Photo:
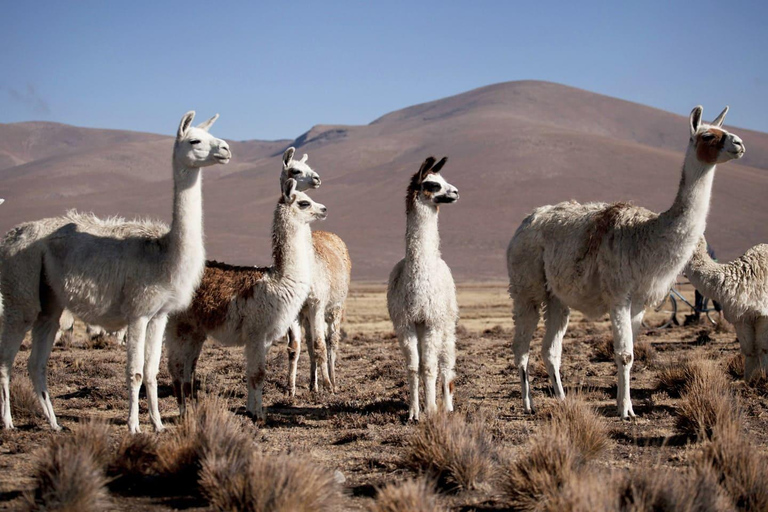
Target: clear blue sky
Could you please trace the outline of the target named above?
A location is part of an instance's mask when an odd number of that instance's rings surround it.
[[[422,2],[412,1],[172,2],[116,1],[40,2],[29,0],[0,2],[0,122],[47,120],[83,126],[139,130],[171,134],[184,111],[195,108],[201,117],[221,112],[217,135],[235,140],[294,138],[315,124],[364,124],[390,111],[505,80],[538,79],[563,83],[685,114],[699,102],[711,114],[730,104],[729,124],[768,132],[768,2],[709,1],[689,2]]]

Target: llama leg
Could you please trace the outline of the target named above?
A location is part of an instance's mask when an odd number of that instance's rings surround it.
[[[263,387],[266,371],[266,352],[267,348],[264,340],[256,338],[251,338],[246,344],[245,348],[247,361],[247,376],[248,388],[247,411],[255,420],[265,420],[265,415],[262,404]]]
[[[321,304],[313,305],[310,309],[309,317],[311,338],[310,343],[313,343],[316,365],[319,367],[324,389],[330,390],[332,386],[329,376],[328,369],[328,361],[326,341],[325,307]]]
[[[454,371],[456,355],[455,354],[455,328],[450,328],[445,331],[443,338],[444,343],[440,351],[438,364],[443,386],[443,410],[451,413],[454,409],[453,405],[454,385],[455,372]]]
[[[748,383],[753,376],[755,371],[759,368],[759,357],[755,341],[755,331],[754,324],[750,322],[738,322],[735,326],[742,353],[744,357],[745,361],[744,381]]]
[[[298,362],[301,349],[301,327],[297,318],[292,324],[287,333],[288,341],[289,371],[289,376],[288,376],[290,396],[294,397],[296,393],[296,381]]]
[[[421,348],[420,361],[420,374],[424,384],[425,392],[425,413],[430,414],[435,413],[437,409],[436,400],[436,393],[438,373],[438,356],[442,340],[440,330],[430,326],[424,326],[421,333],[417,332],[419,335],[419,344]]]
[[[331,314],[330,322],[328,322],[328,369],[332,392],[336,392],[335,366],[337,350],[340,343],[341,335],[341,322],[343,315],[343,310],[340,308],[335,308]]]
[[[183,325],[181,330],[184,334],[183,338],[178,335],[179,330],[176,324],[171,324],[166,330],[166,346],[168,358],[168,366],[181,417],[185,414],[187,398],[191,399],[193,394],[193,378],[196,365],[206,337],[205,333],[196,331],[190,326]]]
[[[618,413],[622,419],[628,419],[635,416],[632,406],[630,395],[630,374],[633,363],[633,348],[631,308],[629,304],[623,304],[615,307],[611,310],[611,317],[614,342],[614,355],[618,370],[618,384],[617,401]]]
[[[556,397],[561,400],[565,400],[565,395],[561,381],[560,370],[562,351],[562,341],[568,325],[569,313],[569,308],[562,303],[559,299],[553,296],[549,296],[546,304],[545,315],[546,330],[542,345],[542,354],[549,377]]]
[[[755,327],[755,339],[759,357],[759,368],[764,372],[768,373],[768,317],[760,317],[756,320]]]
[[[310,360],[310,366],[309,387],[311,392],[315,392],[318,388],[317,375],[317,361],[315,351],[315,347],[312,342],[311,329],[308,317],[309,312],[308,312],[306,307],[301,316],[301,322],[303,329],[305,343],[307,347]]]
[[[47,365],[59,325],[59,317],[61,313],[61,307],[55,311],[41,313],[32,328],[32,347],[28,363],[28,368],[36,395],[44,413],[52,429],[57,431],[61,429],[57,422],[47,387]]]
[[[530,390],[528,370],[530,343],[540,317],[540,306],[534,303],[515,300],[513,308],[513,313],[515,325],[515,331],[513,343],[513,349],[515,360],[515,365],[518,369],[520,377],[524,410],[527,413],[534,413]]]
[[[11,322],[6,317],[2,329],[2,337],[0,340],[0,406],[2,410],[3,426],[7,429],[14,429],[12,418],[9,385],[14,361],[26,333],[30,326],[29,324],[17,325]]]
[[[163,337],[168,318],[167,314],[162,314],[154,317],[150,320],[147,326],[147,330],[145,347],[144,376],[143,380],[147,397],[147,402],[150,418],[156,432],[164,431],[158,405],[157,377],[162,351],[162,345]]]
[[[405,357],[408,376],[410,399],[409,416],[409,420],[419,421],[419,361],[418,338],[413,326],[408,326],[404,331],[398,334],[400,347]]]
[[[126,377],[129,390],[129,414],[128,425],[130,433],[134,434],[140,433],[139,422],[139,393],[143,378],[144,361],[145,351],[145,343],[148,320],[144,316],[129,323],[127,334],[127,354]]]

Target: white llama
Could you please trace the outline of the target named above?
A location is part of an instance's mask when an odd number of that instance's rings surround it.
[[[202,226],[201,168],[230,161],[231,154],[227,143],[207,133],[218,115],[196,127],[191,126],[195,112],[188,112],[181,120],[174,145],[172,162],[174,183],[173,218],[171,226],[146,220],[128,221],[118,218],[99,219],[93,215],[70,212],[63,216],[19,225],[6,235],[0,253],[2,294],[6,304],[0,341],[0,398],[4,427],[12,428],[9,381],[14,359],[26,332],[32,327],[32,349],[28,364],[35,391],[52,428],[59,429],[47,389],[46,366],[62,311],[65,307],[82,320],[114,331],[128,325],[126,376],[130,393],[129,428],[132,433],[139,432],[139,390],[143,380],[146,387],[150,417],[157,432],[163,429],[157,401],[157,377],[163,334],[168,314],[186,307],[200,281],[205,263]]]
[[[192,379],[200,352],[208,335],[226,345],[245,345],[248,393],[247,411],[258,419],[265,419],[262,404],[262,393],[266,370],[266,355],[273,341],[283,336],[297,316],[309,293],[313,260],[311,233],[309,223],[326,217],[326,208],[310,199],[305,193],[296,190],[296,180],[288,179],[275,209],[272,231],[273,266],[264,268],[232,266],[216,262],[208,262],[200,285],[188,309],[171,316],[166,333],[169,369],[181,414],[185,411],[186,398],[192,395]]]
[[[556,397],[565,397],[559,373],[563,337],[567,327],[570,308],[577,308],[590,318],[610,313],[613,331],[615,358],[618,369],[618,414],[625,419],[634,416],[630,396],[630,372],[633,362],[633,341],[638,332],[645,306],[656,303],[666,295],[672,283],[690,257],[704,231],[716,164],[740,158],[746,149],[739,138],[721,128],[728,107],[710,125],[701,122],[702,108],[698,105],[690,115],[690,138],[677,195],[671,207],[660,215],[625,203],[591,203],[582,205],[573,201],[538,208],[523,221],[510,242],[507,252],[510,295],[514,301],[515,332],[513,345],[515,362],[520,374],[525,412],[533,412],[527,371],[530,341],[538,322],[543,304],[546,318],[546,331],[543,341],[542,354]]]
[[[685,273],[698,291],[703,295],[722,304],[724,317],[735,326],[742,353],[745,359],[745,381],[749,381],[758,369],[768,372],[768,244],[761,244],[751,248],[736,260],[723,264],[713,261],[707,252],[706,240],[702,237],[697,248],[685,269]]]
[[[388,311],[406,360],[410,397],[409,420],[419,420],[419,375],[423,380],[425,391],[425,412],[429,414],[437,411],[436,392],[438,371],[441,377],[444,395],[443,408],[447,411],[453,411],[455,351],[455,332],[458,316],[455,286],[449,267],[441,258],[438,225],[439,205],[457,202],[459,196],[457,188],[447,182],[440,173],[448,157],[435,163],[435,157],[428,157],[411,179],[406,196],[406,256],[393,269],[390,275],[387,294]]]
[[[289,377],[290,396],[295,396],[297,367],[301,349],[301,324],[307,336],[310,359],[310,390],[318,389],[317,380],[318,359],[324,386],[334,392],[336,387],[335,372],[336,355],[341,335],[341,325],[348,293],[351,273],[351,262],[347,248],[342,239],[335,234],[323,231],[312,231],[312,239],[315,256],[312,277],[312,285],[308,298],[298,318],[288,331]],[[315,188],[319,187],[321,182],[319,177],[306,163],[308,157],[306,153],[300,162],[292,159],[295,151],[292,147],[286,150],[283,156],[283,170],[280,177],[281,189],[289,177],[297,180],[297,190],[302,191],[310,187]]]

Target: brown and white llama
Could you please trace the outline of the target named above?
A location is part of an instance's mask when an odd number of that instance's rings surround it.
[[[617,411],[622,418],[634,417],[630,396],[630,372],[633,362],[633,346],[646,306],[656,303],[667,294],[672,283],[691,256],[705,228],[716,164],[742,157],[745,149],[741,139],[721,128],[728,107],[710,124],[702,123],[702,109],[699,105],[690,113],[689,124],[690,137],[676,199],[668,210],[660,214],[624,203],[589,203],[583,205],[573,201],[538,208],[524,220],[511,240],[507,252],[507,262],[515,325],[513,346],[515,363],[520,373],[524,410],[533,413],[528,377],[529,345],[544,306],[546,329],[541,352],[557,398],[565,397],[559,373],[563,337],[567,328],[570,308],[578,309],[590,318],[610,313],[614,340],[615,361],[618,368]]]
[[[447,160],[447,156],[435,163],[435,157],[429,157],[412,177],[406,193],[406,257],[395,266],[390,275],[387,294],[388,311],[406,361],[410,396],[409,420],[418,420],[420,415],[419,400],[419,376],[425,385],[425,412],[429,414],[437,411],[436,396],[438,373],[442,379],[444,411],[453,411],[455,351],[455,332],[458,316],[455,286],[450,269],[441,257],[438,224],[439,205],[455,203],[459,197],[457,188],[447,182],[440,173]]]
[[[301,329],[303,325],[308,341],[307,345],[310,357],[310,390],[318,390],[318,362],[323,383],[325,387],[333,392],[336,388],[335,371],[335,361],[341,335],[341,323],[344,313],[349,287],[351,271],[351,262],[347,248],[342,239],[333,233],[322,231],[312,231],[312,240],[315,258],[312,276],[312,285],[308,298],[297,319],[292,325],[288,332],[289,373],[288,377],[291,396],[295,396],[297,367],[301,349]],[[293,159],[295,150],[292,146],[286,150],[283,156],[283,168],[280,178],[281,188],[289,178],[297,180],[297,190],[302,191],[310,188],[318,188],[321,183],[319,176],[306,163],[308,158],[306,153],[300,161]]]
[[[272,230],[273,265],[269,267],[239,267],[211,261],[207,262],[202,280],[189,308],[169,318],[166,336],[169,369],[181,414],[185,409],[186,399],[192,396],[192,380],[200,352],[208,335],[225,345],[244,345],[247,362],[246,379],[248,390],[247,411],[257,419],[264,419],[262,404],[263,385],[266,373],[266,355],[273,341],[284,336],[305,302],[311,287],[313,256],[310,223],[326,217],[326,207],[315,202],[304,193],[296,190],[297,182],[288,178],[275,209]]]

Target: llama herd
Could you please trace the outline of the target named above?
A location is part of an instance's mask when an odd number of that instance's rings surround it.
[[[126,328],[126,378],[129,391],[129,431],[139,433],[139,388],[144,383],[150,419],[156,431],[164,429],[158,407],[157,382],[162,345],[165,339],[169,369],[181,414],[193,392],[194,373],[203,344],[210,337],[225,345],[243,345],[246,358],[247,410],[254,418],[264,419],[262,400],[267,353],[274,341],[288,335],[289,393],[294,395],[303,328],[310,357],[310,389],[336,391],[336,356],[352,267],[345,243],[333,233],[311,230],[310,224],[327,216],[327,207],[315,202],[306,192],[322,185],[319,175],[290,148],[283,153],[279,197],[272,220],[272,264],[266,267],[236,266],[205,260],[202,223],[202,174],[207,167],[231,161],[229,145],[208,132],[219,115],[193,127],[194,111],[181,119],[173,148],[173,215],[171,225],[144,220],[104,219],[72,211],[63,216],[20,224],[7,233],[0,246],[0,290],[2,297],[0,344],[0,406],[4,428],[13,428],[9,385],[14,359],[28,330],[32,339],[28,368],[35,394],[52,429],[59,429],[47,386],[47,364],[64,311],[110,332]],[[768,366],[768,245],[757,246],[729,265],[709,260],[703,238],[716,165],[744,156],[745,148],[740,138],[722,128],[727,108],[710,124],[703,123],[701,106],[690,114],[690,136],[677,195],[670,209],[659,214],[625,203],[578,203],[573,201],[536,208],[520,225],[508,245],[507,261],[515,327],[513,352],[521,383],[524,411],[533,413],[528,370],[530,342],[543,311],[545,318],[543,358],[556,397],[565,398],[560,373],[562,346],[571,307],[590,317],[610,314],[618,376],[617,406],[620,418],[634,417],[629,389],[634,345],[645,307],[662,299],[682,269],[702,293],[723,303],[725,317],[735,325],[745,360],[745,379]],[[410,398],[409,419],[419,420],[419,381],[423,382],[426,415],[436,411],[438,379],[443,389],[442,410],[453,411],[456,324],[459,316],[455,285],[448,265],[441,259],[438,220],[440,206],[457,202],[460,193],[441,174],[447,160],[428,157],[412,177],[406,193],[406,256],[391,270],[386,304],[405,359]]]

